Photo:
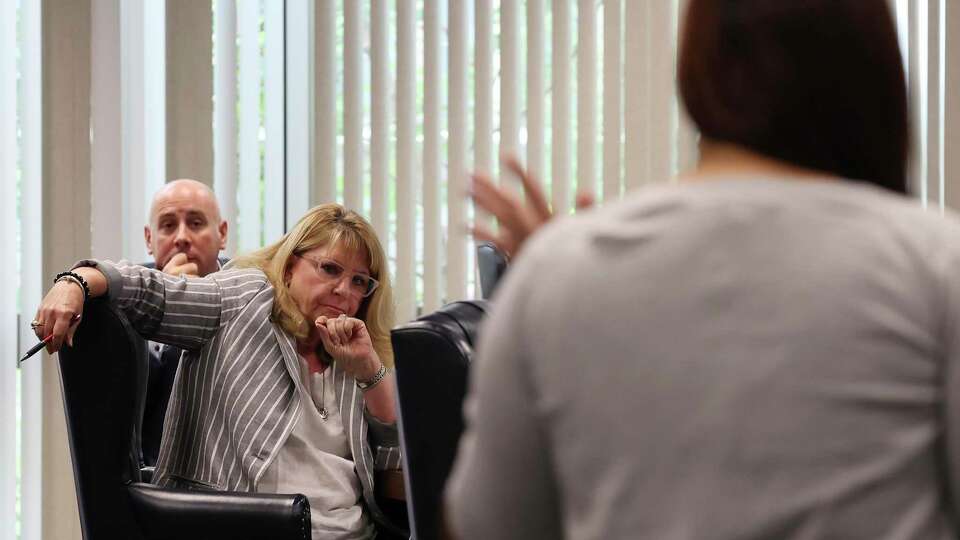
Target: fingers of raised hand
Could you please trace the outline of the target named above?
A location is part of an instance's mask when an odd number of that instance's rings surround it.
[[[473,237],[480,242],[492,242],[500,251],[509,256],[514,253],[517,246],[513,236],[507,228],[500,228],[499,234],[495,234],[485,227],[479,225],[475,225],[469,229]]]
[[[515,155],[509,155],[504,158],[504,163],[508,169],[518,176],[523,186],[530,209],[535,213],[541,222],[551,218],[551,213],[542,186],[538,179],[523,167]]]
[[[511,200],[511,196],[505,191],[498,186],[487,176],[480,174],[471,174],[470,195],[477,206],[502,222],[511,218],[511,214],[518,212],[519,201]]]
[[[575,200],[575,206],[578,211],[588,209],[594,206],[595,202],[595,198],[593,194],[585,191],[582,191],[577,193]]]
[[[515,235],[524,236],[523,232],[529,227],[528,223],[532,218],[522,202],[513,194],[497,186],[493,182],[483,175],[473,175],[472,196],[477,205],[483,210],[497,218],[501,226],[513,230]]]
[[[498,237],[494,233],[487,228],[481,225],[473,225],[468,228],[470,233],[474,238],[476,240],[480,242],[491,242],[497,245]]]

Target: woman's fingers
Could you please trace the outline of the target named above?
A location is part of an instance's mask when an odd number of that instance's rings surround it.
[[[518,198],[495,185],[490,179],[483,175],[472,175],[472,188],[471,195],[477,205],[482,209],[496,218],[502,227],[513,229],[524,227],[523,220],[523,204]]]
[[[326,320],[325,316],[320,318],[324,319],[322,323],[319,318],[315,324],[319,336],[323,344],[325,349],[330,350],[334,346],[332,338],[326,325]]]
[[[540,182],[522,166],[516,156],[508,155],[503,158],[506,169],[517,176],[522,184],[525,195],[525,202],[503,187],[497,185],[485,175],[477,174],[472,175],[471,195],[477,206],[497,218],[501,227],[498,235],[480,226],[473,229],[475,238],[492,242],[503,251],[513,255],[519,251],[526,239],[553,216]],[[578,198],[578,204],[592,205],[592,200]]]
[[[45,324],[44,328],[50,328],[50,334],[39,336],[41,340],[52,333],[52,338],[47,345],[47,350],[51,353],[56,352],[62,348],[64,341],[68,336],[72,345],[72,337],[75,327],[74,323],[80,319],[72,313],[66,312],[60,312],[53,316],[54,323],[50,324]]]
[[[491,241],[502,251],[511,255],[517,253],[525,239],[537,229],[544,222],[537,210],[527,207],[517,197],[505,190],[494,185],[487,179],[481,176],[475,176],[473,197],[478,206],[495,216],[499,222],[499,231],[496,235],[481,225],[476,228],[483,240]]]
[[[341,346],[339,335],[336,328],[336,318],[328,318],[326,324],[327,331],[330,337],[331,342],[337,347]]]
[[[352,324],[348,321],[355,320],[345,316],[341,316],[336,318],[329,318],[321,315],[315,322],[322,339],[326,337],[330,344],[340,347],[345,346],[350,340],[352,336]]]
[[[351,333],[348,327],[349,318],[345,316],[340,316],[334,320],[335,322],[335,328],[338,342],[341,346],[345,346],[351,341]]]
[[[521,165],[518,159],[513,155],[509,155],[504,158],[504,162],[508,169],[518,176],[523,186],[527,202],[530,207],[536,214],[541,222],[548,220],[551,216],[551,212],[545,196],[543,190],[541,183]]]
[[[481,225],[474,225],[467,228],[474,239],[480,242],[490,242],[497,244],[499,239],[496,234],[495,234],[487,228]]]
[[[480,242],[491,242],[502,252],[508,256],[514,253],[516,247],[512,236],[506,228],[500,228],[500,234],[495,234],[485,227],[479,225],[475,225],[469,228],[474,239]]]
[[[44,330],[44,325],[45,325],[41,309],[38,309],[31,324],[31,328],[36,336],[41,339],[45,337]]]
[[[72,322],[67,332],[66,341],[69,346],[72,347],[74,346],[74,335],[78,326],[77,322]]]
[[[49,353],[57,352],[62,346],[65,339],[72,344],[72,339],[75,323],[79,321],[83,303],[82,292],[73,283],[68,283],[63,286],[56,285],[48,292],[36,313],[34,320],[31,325],[38,339],[42,339],[52,336],[46,348]]]
[[[320,316],[315,322],[318,334],[326,350],[337,360],[351,360],[355,355],[363,352],[363,342],[369,340],[365,331],[365,324],[359,319],[344,316],[335,318]]]
[[[336,340],[336,333],[333,327],[335,320],[321,315],[315,322],[315,325],[324,344],[325,348],[329,349],[333,346],[339,345]]]
[[[350,340],[362,337],[365,331],[365,325],[363,321],[359,319],[353,318],[349,318],[346,324],[346,328]]]
[[[335,321],[335,319],[328,318],[324,316],[320,316],[315,323],[315,324],[324,347],[327,351],[329,353],[333,354],[334,350],[341,345],[337,340],[337,335],[331,328]]]
[[[578,211],[588,209],[594,206],[595,202],[595,197],[590,193],[585,191],[581,191],[577,193],[575,200],[575,206]]]

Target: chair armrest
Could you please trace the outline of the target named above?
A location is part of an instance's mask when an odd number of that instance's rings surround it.
[[[170,539],[192,540],[231,539],[242,538],[254,540],[282,539],[311,540],[311,525],[309,503],[304,495],[290,495],[169,489],[142,483],[133,483],[128,486],[132,509],[145,537],[151,540]]]
[[[141,478],[141,482],[146,483],[152,483],[152,479],[155,472],[155,466],[142,466],[140,469]]]
[[[377,496],[398,501],[405,501],[406,499],[404,478],[402,470],[384,470],[375,472],[375,491]]]

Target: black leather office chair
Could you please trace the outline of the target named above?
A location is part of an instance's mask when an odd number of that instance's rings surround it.
[[[83,536],[85,540],[118,539],[307,539],[311,538],[309,503],[303,495],[283,495],[166,489],[141,482],[140,427],[147,371],[144,341],[137,335],[123,315],[113,310],[105,300],[91,300],[87,305],[74,338],[74,347],[64,347],[59,354],[61,381]]]
[[[477,245],[477,260],[482,296],[485,299],[490,299],[504,273],[506,272],[508,263],[505,254],[489,242],[484,242]]]
[[[437,539],[441,534],[441,495],[452,465],[463,428],[462,404],[467,384],[468,370],[477,336],[477,329],[486,312],[486,301],[455,302],[416,320],[393,329],[391,335],[395,358],[399,405],[401,446],[403,451],[406,495],[411,531],[418,540]]]

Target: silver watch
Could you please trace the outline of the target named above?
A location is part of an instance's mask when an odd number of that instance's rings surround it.
[[[367,390],[379,384],[381,380],[385,377],[386,373],[385,365],[382,362],[380,367],[376,374],[370,379],[365,381],[361,381],[357,380],[356,383],[357,387],[362,390]]]

